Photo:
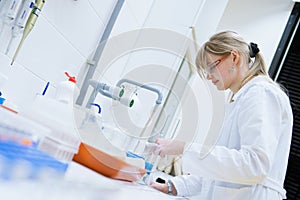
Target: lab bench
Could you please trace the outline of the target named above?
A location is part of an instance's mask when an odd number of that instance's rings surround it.
[[[18,199],[45,200],[112,200],[110,199],[119,200],[158,200],[187,199],[164,194],[146,185],[144,185],[134,182],[130,182],[111,179],[93,171],[75,162],[71,162],[63,178],[62,179],[32,180],[0,181],[1,192],[0,197],[1,199],[20,200]]]
[[[72,162],[69,167],[66,173],[64,179],[70,181],[80,183],[87,183],[95,188],[99,188],[99,191],[103,194],[109,199],[124,200],[130,199],[131,200],[153,200],[153,199],[157,200],[188,199],[169,195],[162,193],[154,189],[149,186],[141,184],[134,182],[121,181],[108,178],[85,167],[77,163]]]
[[[138,200],[152,200],[185,199],[161,193],[140,181],[123,181],[110,178],[85,166],[69,159],[64,159],[51,149],[47,152],[40,150],[41,144],[48,144],[46,139],[50,134],[46,128],[25,118],[7,111],[0,109],[1,126],[0,133],[1,150],[0,159],[0,192],[0,199],[20,200],[18,199],[45,200],[97,200],[99,199],[104,200],[108,199],[121,200],[125,199]],[[125,177],[116,174],[114,177]],[[102,152],[101,156],[105,155]],[[61,147],[56,145],[55,147]]]

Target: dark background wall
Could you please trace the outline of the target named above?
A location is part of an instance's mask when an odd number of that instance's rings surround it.
[[[294,7],[284,32],[276,52],[270,68],[269,73],[272,78],[281,84],[286,88],[291,101],[294,117],[294,123],[292,141],[286,177],[284,185],[287,192],[287,199],[292,200],[300,200],[300,27],[299,25],[300,3],[296,3]]]

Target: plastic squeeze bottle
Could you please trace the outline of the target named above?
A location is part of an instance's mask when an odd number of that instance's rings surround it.
[[[67,79],[69,80],[63,81],[58,85],[55,98],[59,101],[70,104],[73,104],[73,100],[74,96],[77,97],[79,93],[79,90],[77,86],[76,85],[76,79],[74,76],[70,76],[67,71],[66,73],[65,71],[65,75],[69,78]]]

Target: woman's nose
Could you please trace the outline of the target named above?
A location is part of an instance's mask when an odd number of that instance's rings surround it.
[[[212,75],[209,73],[207,73],[206,78],[207,80],[211,80],[212,79]]]

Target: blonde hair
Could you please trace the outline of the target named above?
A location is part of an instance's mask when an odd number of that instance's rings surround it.
[[[196,60],[196,64],[198,72],[201,77],[204,77],[204,70],[207,69],[207,55],[208,53],[216,55],[221,56],[225,55],[229,53],[233,50],[237,50],[240,55],[241,59],[241,65],[247,65],[251,69],[247,73],[242,83],[249,78],[254,76],[261,75],[269,76],[266,69],[265,63],[262,56],[260,52],[253,52],[251,48],[250,44],[246,43],[244,39],[236,33],[232,31],[226,31],[215,34],[211,37],[207,42],[203,44],[197,54]],[[252,55],[255,59],[253,63],[249,55]]]

